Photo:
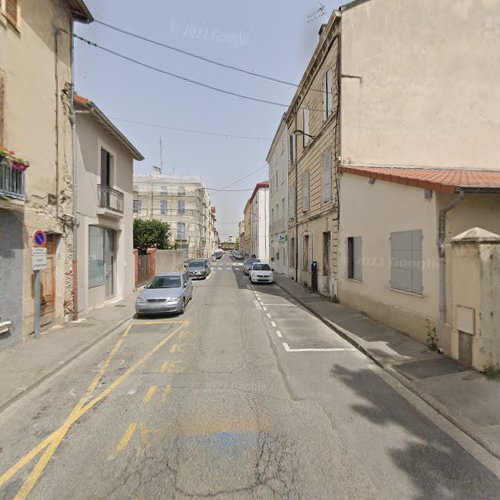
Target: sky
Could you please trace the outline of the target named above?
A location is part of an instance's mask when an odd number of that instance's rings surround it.
[[[145,161],[135,163],[135,174],[149,174],[153,165],[160,165],[162,150],[164,174],[201,176],[209,189],[221,188],[253,172],[251,176],[230,187],[241,191],[212,193],[210,198],[217,211],[217,228],[222,240],[238,235],[238,223],[243,217],[244,206],[256,183],[268,178],[266,157],[280,120],[287,108],[247,100],[209,90],[132,63],[76,40],[76,83],[78,93],[94,101],[145,156]],[[139,3],[135,0],[85,0],[94,18],[120,28],[220,62],[290,82],[299,82],[317,44],[319,27],[341,2],[337,0],[322,0],[327,16],[309,22],[307,17],[320,7],[318,0],[254,0],[250,2],[227,0],[149,0]],[[288,105],[296,88],[222,68],[114,31],[97,23],[87,26],[79,24],[76,29],[77,34],[104,47],[163,70],[227,90]],[[175,131],[160,126],[250,137],[246,139]]]

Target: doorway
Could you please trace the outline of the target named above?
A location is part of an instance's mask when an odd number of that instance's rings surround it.
[[[105,281],[105,293],[106,299],[113,297],[116,293],[115,289],[116,259],[116,242],[115,231],[110,229],[104,229],[104,259]]]
[[[55,318],[55,306],[56,284],[56,254],[57,250],[58,236],[48,233],[46,246],[47,254],[47,268],[40,272],[41,294],[41,325],[43,326],[52,323]]]
[[[330,267],[331,257],[331,232],[324,232],[323,235],[323,282],[325,290],[330,294],[331,284],[331,271]]]

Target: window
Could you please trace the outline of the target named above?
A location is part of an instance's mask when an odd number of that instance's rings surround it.
[[[184,196],[185,194],[185,187],[183,186],[178,186],[178,195],[180,196]]]
[[[333,73],[331,69],[325,73],[323,85],[324,91],[324,116],[325,122],[331,116],[332,112],[332,108],[333,98],[332,94],[333,82]]]
[[[185,213],[185,200],[178,200],[178,212],[180,215],[184,215]]]
[[[110,153],[103,148],[101,148],[101,185],[103,186],[110,187],[112,179],[111,180],[112,168],[112,157]]]
[[[177,226],[177,239],[180,240],[186,240],[186,224],[184,223],[178,223]]]
[[[303,246],[302,251],[303,249],[302,255],[303,271],[309,271],[309,262],[311,250],[310,245],[312,241],[309,235],[304,235],[303,238]]]
[[[160,214],[164,214],[163,215],[167,214],[167,200],[160,200]]]
[[[323,177],[322,181],[323,195],[323,202],[327,202],[332,200],[332,156],[331,152],[326,152],[323,158]]]
[[[136,199],[134,200],[133,201],[133,212],[137,214],[140,213],[141,213],[142,207],[142,200]]]
[[[360,281],[362,281],[362,237],[347,237],[347,250],[348,278]]]
[[[95,226],[89,226],[89,268],[88,275],[89,287],[99,286],[104,284],[104,232],[103,228]]]
[[[3,12],[7,20],[17,29],[19,29],[20,13],[20,0],[4,0],[3,5]]]
[[[291,219],[295,218],[295,191],[293,187],[289,187],[289,219]]]
[[[293,165],[295,162],[295,151],[296,137],[294,133],[293,133],[289,136],[290,138],[290,163]]]
[[[304,173],[302,176],[302,206],[303,212],[306,212],[310,210],[310,194],[309,177],[309,173]]]
[[[310,140],[309,133],[310,135],[309,121],[309,117],[310,113],[309,109],[305,108],[304,110],[303,108],[303,133],[304,131],[303,138],[303,146],[305,147],[309,144]]]
[[[391,279],[390,284],[392,288],[417,294],[422,294],[423,290],[422,261],[422,254],[423,234],[421,230],[414,230],[412,231],[407,231],[391,233]]]

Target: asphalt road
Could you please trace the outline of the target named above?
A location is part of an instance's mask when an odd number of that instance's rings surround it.
[[[500,464],[407,391],[365,357],[292,300],[275,285],[250,287],[241,267],[226,259],[218,261],[209,280],[195,283],[194,297],[183,316],[134,321],[130,328],[103,341],[0,415],[0,498],[79,499],[235,498],[382,499],[500,499]]]

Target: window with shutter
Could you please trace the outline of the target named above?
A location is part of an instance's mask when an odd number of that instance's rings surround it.
[[[303,146],[305,147],[309,144],[310,140],[309,133],[310,135],[309,120],[309,116],[310,114],[309,109],[305,108],[304,110],[303,108],[303,133],[304,131],[303,140]]]
[[[167,200],[161,200],[160,203],[160,213],[163,214],[167,214]]]
[[[412,293],[423,294],[422,257],[423,234],[421,230],[415,230],[413,231],[407,231],[391,233],[391,279],[390,284],[392,288]]]
[[[309,173],[304,173],[302,176],[302,208],[303,212],[306,212],[310,210],[310,198],[309,177]]]
[[[4,0],[4,9],[5,16],[9,22],[13,24],[17,29],[19,26],[19,0]]]
[[[332,93],[333,87],[333,72],[330,68],[325,74],[323,83],[324,101],[324,116],[325,122],[329,118],[332,112],[333,97]]]
[[[332,200],[332,156],[331,152],[326,152],[323,158],[323,177],[322,181],[323,193],[323,202],[326,202]]]

